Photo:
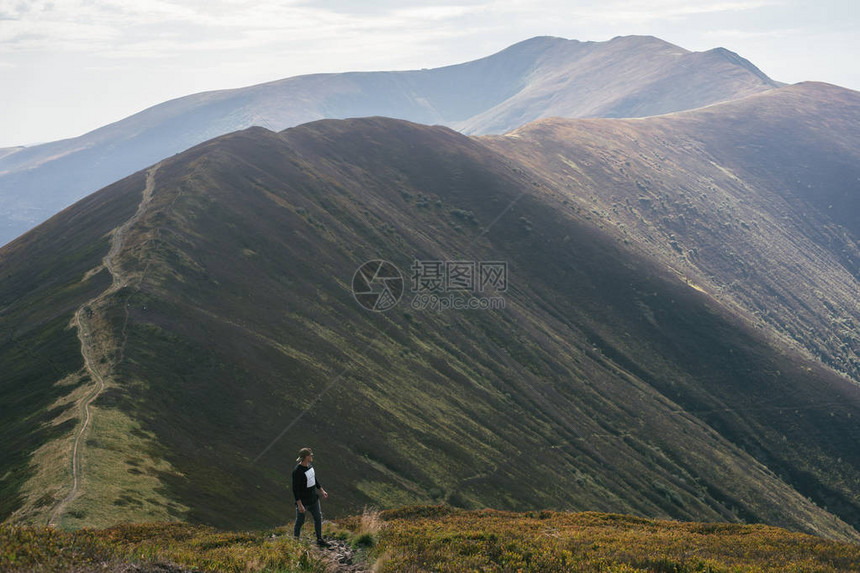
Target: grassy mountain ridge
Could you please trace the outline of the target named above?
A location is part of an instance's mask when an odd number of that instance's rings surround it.
[[[208,142],[159,164],[152,199],[126,237],[116,262],[130,281],[94,311],[105,341],[104,361],[111,381],[96,403],[84,455],[84,488],[61,518],[65,527],[162,516],[221,525],[261,526],[289,519],[288,477],[298,445],[314,444],[321,480],[333,494],[325,506],[337,515],[369,503],[385,506],[440,500],[463,506],[584,508],[687,519],[759,521],[854,540],[857,499],[856,424],[860,399],[857,388],[802,353],[750,325],[732,304],[679,277],[648,245],[625,239],[571,202],[570,190],[534,167],[539,151],[520,133],[504,140],[524,139],[519,156],[497,142],[388,118],[315,122],[277,134],[257,127]],[[354,301],[348,287],[357,266],[375,257],[390,260],[407,274],[413,260],[506,260],[511,277],[504,310],[431,312],[407,307],[408,299],[388,313],[368,313]],[[595,167],[592,184],[573,193],[586,201],[605,180]],[[104,197],[133,197],[127,187],[140,176],[104,190]],[[104,249],[79,254],[83,267],[98,268]],[[35,519],[46,510],[28,504],[17,515]],[[54,245],[69,258],[79,253],[75,246]]]
[[[92,261],[103,257],[108,247],[107,235],[117,220],[130,215],[136,206],[136,197],[124,192],[135,187],[139,178],[131,176],[127,181],[115,185],[110,193],[97,193],[42,225],[43,234],[34,233],[5,248],[0,256],[0,330],[3,334],[0,349],[3,375],[0,379],[4,398],[0,418],[3,439],[0,443],[4,465],[2,488],[3,511],[6,515],[21,504],[21,485],[32,477],[31,455],[41,445],[71,432],[76,422],[64,412],[69,406],[55,403],[89,380],[83,373],[79,342],[69,323],[78,307],[106,287],[110,280],[106,272],[97,272],[85,280],[81,279],[93,268]],[[55,484],[54,488],[38,492],[28,503],[47,503],[62,485]],[[68,250],[57,249],[58,242]],[[65,480],[65,471],[62,476],[53,479]]]
[[[775,329],[779,337],[793,339],[814,356],[855,380],[860,380],[860,348],[854,326],[860,318],[856,302],[857,276],[860,260],[855,214],[860,207],[855,183],[860,177],[856,152],[860,130],[860,93],[823,84],[807,83],[693,112],[640,121],[586,122],[542,121],[504,137],[488,140],[498,150],[510,153],[543,175],[553,187],[570,190],[562,200],[570,202],[628,241],[641,245],[715,296],[744,308],[752,322]],[[576,191],[585,186],[588,194]]]
[[[490,56],[462,64],[422,70],[303,75],[243,88],[204,92],[169,101],[75,138],[0,153],[0,244],[4,244],[76,200],[135,171],[216,136],[256,125],[278,130],[319,119],[381,115],[430,124],[444,124],[469,133],[501,133],[543,116],[639,116],[693,108],[774,88],[778,85],[739,57],[725,57],[728,51],[694,53],[655,38],[633,36],[604,42],[582,42],[551,37],[531,38]]]
[[[575,189],[564,198],[623,239],[643,246],[675,268],[689,283],[742,310],[751,325],[784,344],[796,346],[857,382],[860,345],[854,326],[857,322],[856,236],[846,224],[858,198],[850,182],[859,178],[856,160],[858,94],[831,86],[809,84],[784,88],[765,96],[644,122],[580,122],[548,121],[521,129],[509,138],[496,138],[495,144],[549,177],[557,188]],[[786,419],[778,396],[783,392],[784,368],[774,367],[766,383],[759,383],[756,407],[735,422],[718,421],[719,407],[705,417],[781,475],[789,475],[800,491],[827,507],[847,509],[858,483],[841,473],[842,454],[812,455],[802,444],[811,433],[834,430],[824,417],[806,428]],[[800,387],[809,407],[825,414],[832,404],[830,391],[813,389],[806,380]],[[825,202],[792,172],[799,167],[824,195]],[[855,433],[848,425],[822,439],[829,444]],[[795,462],[779,461],[792,447],[782,443],[796,444]],[[817,465],[832,477],[820,482],[812,468]],[[745,439],[727,427],[736,424],[744,428]],[[681,401],[688,408],[699,409],[702,405]],[[589,193],[577,191],[585,179]],[[755,420],[763,426],[750,432]]]

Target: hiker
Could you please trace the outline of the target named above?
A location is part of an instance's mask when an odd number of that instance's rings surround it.
[[[292,488],[296,503],[296,520],[294,530],[294,537],[298,539],[308,511],[314,517],[315,532],[318,546],[326,547],[329,545],[322,539],[322,524],[320,502],[317,489],[324,499],[329,496],[317,479],[312,463],[314,454],[310,448],[301,448],[296,460],[297,464],[292,473]]]

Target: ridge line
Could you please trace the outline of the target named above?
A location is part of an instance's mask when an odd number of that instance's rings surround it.
[[[75,437],[72,452],[72,487],[68,494],[55,507],[48,520],[48,526],[56,526],[58,519],[69,503],[78,495],[82,478],[82,466],[81,459],[83,450],[82,439],[88,428],[92,415],[89,407],[99,396],[105,388],[105,380],[112,366],[108,364],[106,373],[100,372],[92,355],[97,351],[88,321],[93,314],[93,307],[100,303],[128,284],[128,277],[124,276],[116,261],[117,255],[121,252],[126,234],[131,227],[139,221],[149,206],[153,195],[155,184],[155,175],[161,163],[148,169],[141,200],[135,213],[122,224],[114,229],[109,252],[104,257],[100,266],[92,270],[93,274],[102,268],[107,269],[112,277],[112,284],[100,294],[84,303],[76,310],[72,323],[76,327],[85,369],[95,383],[95,387],[83,400],[81,407],[83,422]]]

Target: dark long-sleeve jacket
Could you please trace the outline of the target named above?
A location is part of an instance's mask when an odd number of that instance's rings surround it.
[[[318,498],[317,490],[322,487],[316,477],[315,471],[311,463],[306,467],[298,463],[292,473],[292,487],[294,496],[296,501],[301,500],[303,505],[307,506],[316,502]]]

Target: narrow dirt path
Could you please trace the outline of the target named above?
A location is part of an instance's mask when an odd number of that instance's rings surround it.
[[[358,552],[346,542],[341,540],[328,540],[329,547],[320,550],[323,554],[325,559],[330,563],[334,571],[338,573],[369,573],[371,569],[368,566],[359,556]]]
[[[104,351],[100,349],[90,322],[95,310],[99,304],[128,284],[128,277],[124,276],[120,267],[116,261],[117,255],[121,252],[127,232],[145,213],[151,201],[155,185],[155,175],[160,165],[154,165],[147,173],[145,187],[142,194],[142,199],[134,215],[114,230],[111,242],[111,248],[99,267],[90,272],[94,274],[102,268],[108,269],[112,276],[112,284],[99,295],[80,306],[75,313],[72,323],[76,328],[81,345],[81,353],[86,371],[94,382],[94,388],[84,399],[81,405],[83,421],[75,436],[72,454],[72,486],[66,497],[57,504],[48,521],[48,525],[55,526],[68,504],[79,494],[82,477],[82,465],[81,461],[85,436],[91,420],[91,405],[105,388],[105,381],[113,365],[106,362],[100,369],[97,354],[105,355]]]

